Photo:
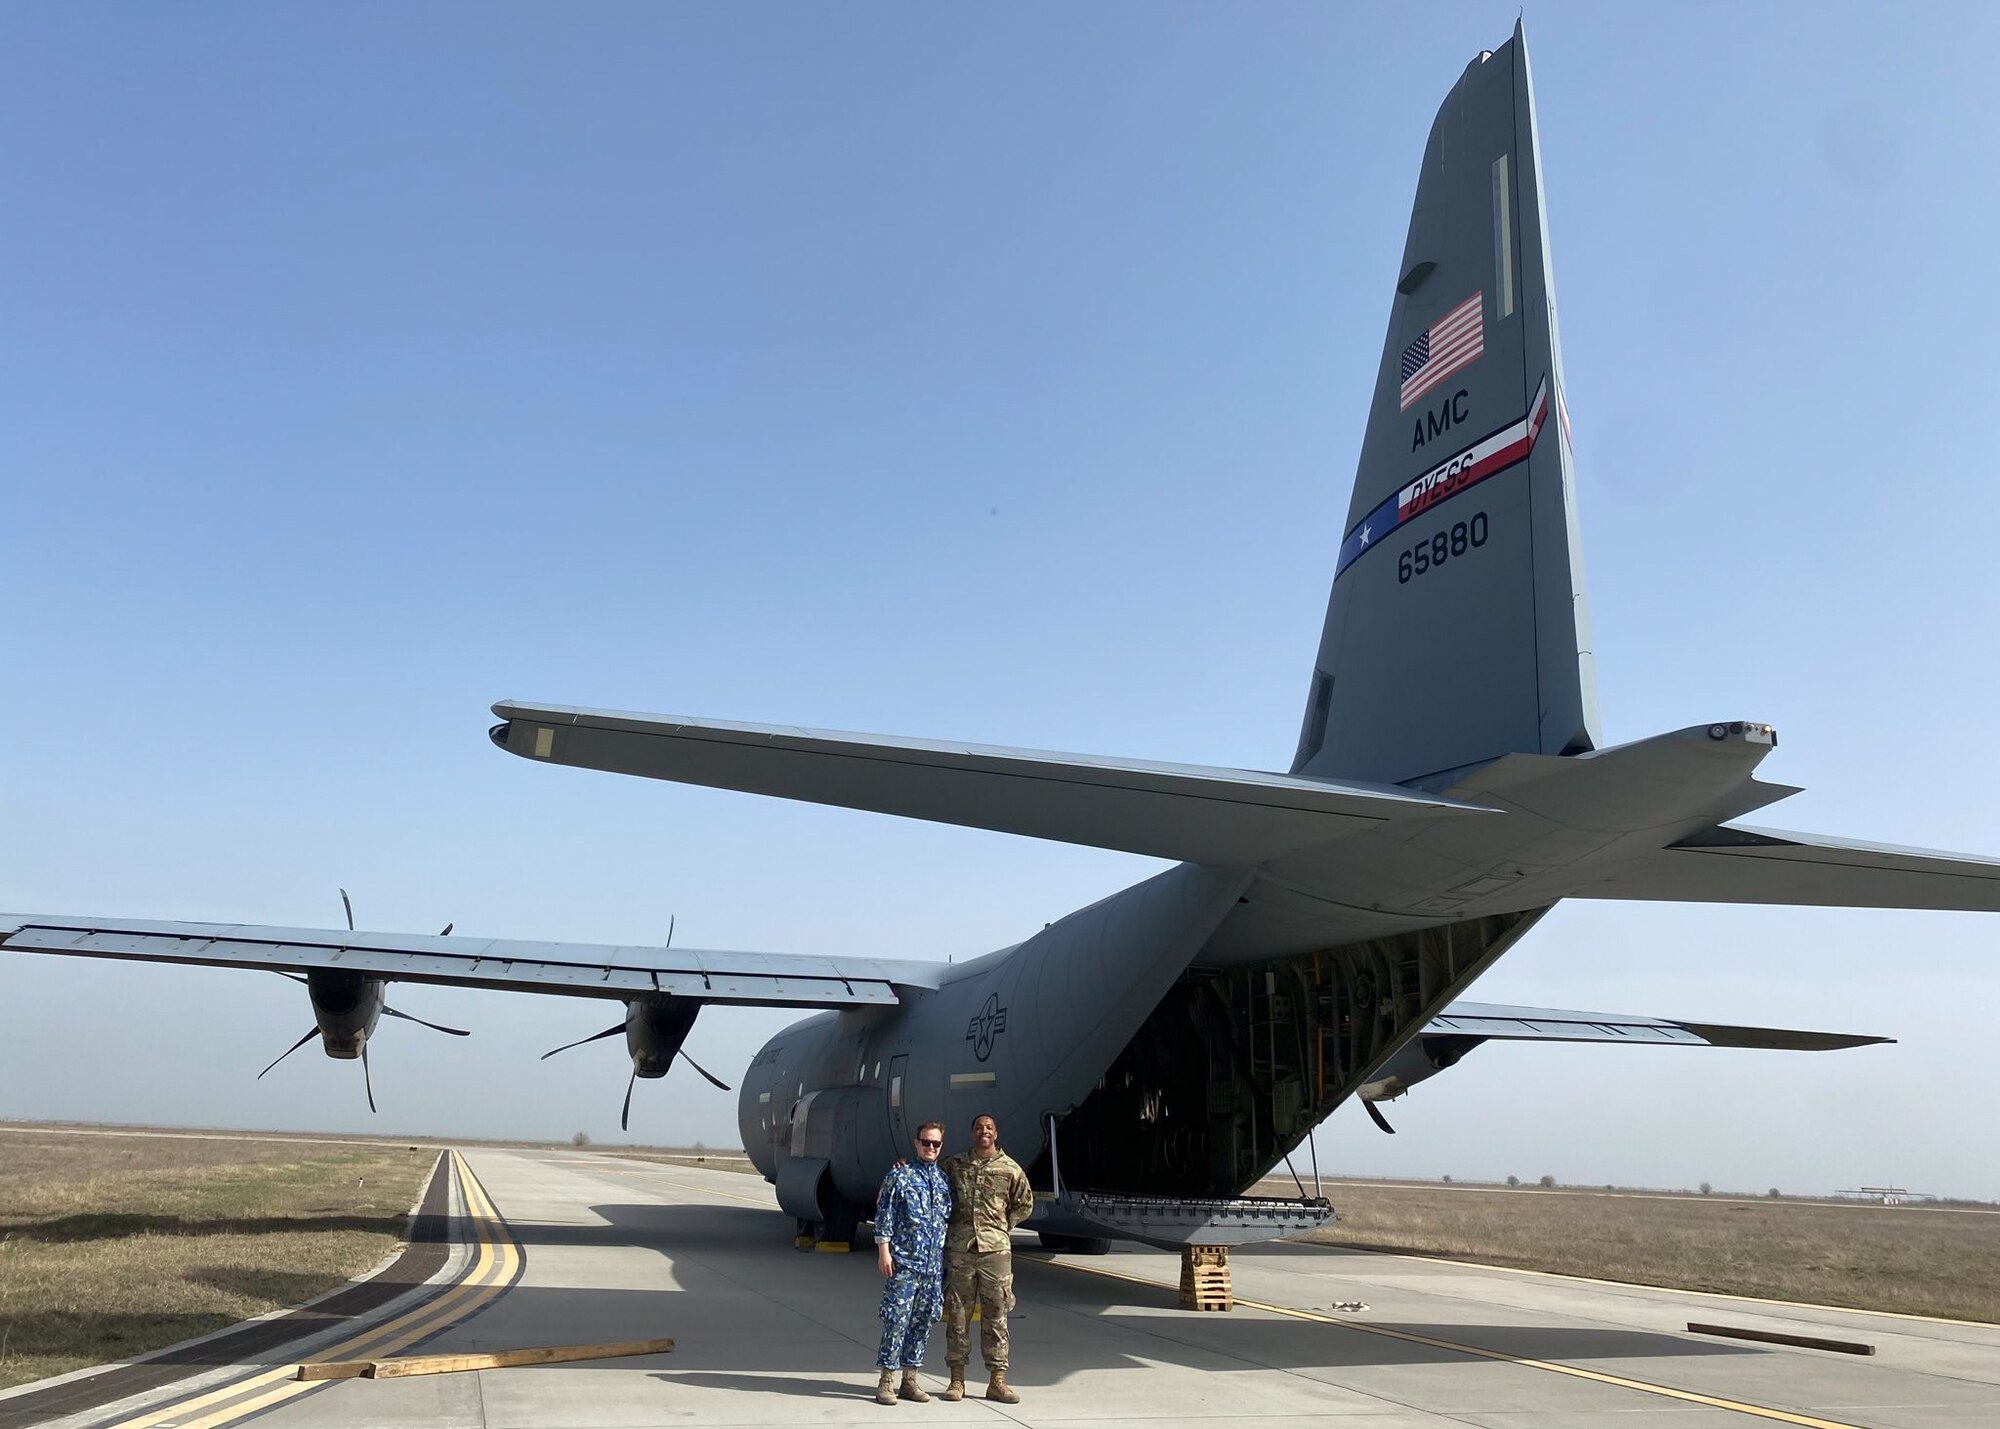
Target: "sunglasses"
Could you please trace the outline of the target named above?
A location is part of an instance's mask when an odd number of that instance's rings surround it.
[[[929,1148],[941,1148],[943,1141],[936,1139],[919,1139],[916,1144],[920,1147]]]

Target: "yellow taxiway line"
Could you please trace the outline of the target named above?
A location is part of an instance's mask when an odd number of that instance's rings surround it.
[[[1235,1305],[1347,1330],[1407,1342],[1608,1385],[1706,1407],[1730,1411],[1806,1429],[1866,1429],[1846,1421],[1830,1420],[1558,1363],[1351,1320],[1337,1319],[1304,1310],[1235,1297]],[[1169,1292],[1176,1290],[1173,1285],[1149,1278],[1065,1261],[1047,1261],[1060,1268],[1134,1283]]]
[[[486,1307],[513,1283],[523,1263],[522,1252],[484,1190],[457,1151],[450,1153],[479,1246],[468,1275],[435,1299],[378,1326],[363,1331],[320,1352],[324,1358],[358,1359],[388,1356]],[[326,1387],[325,1382],[298,1382],[292,1363],[220,1387],[199,1396],[117,1422],[107,1429],[153,1429],[170,1423],[174,1429],[215,1429],[297,1396]]]

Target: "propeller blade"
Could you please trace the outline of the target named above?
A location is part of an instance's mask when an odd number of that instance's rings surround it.
[[[689,1055],[682,1049],[677,1054],[710,1083],[718,1089],[727,1092],[733,1089],[702,1067]]]
[[[621,1112],[621,1131],[629,1130],[629,1112],[633,1091],[636,1084],[637,1075],[636,1068],[628,1082],[628,1086]]]
[[[671,948],[675,928],[676,916],[670,914],[670,923],[665,945],[667,948]]]
[[[360,1059],[362,1063],[364,1074],[364,1084],[371,1113],[376,1113],[376,1107],[372,1092],[372,1078],[370,1074],[368,1050],[365,1040],[361,1048]]]
[[[318,1027],[314,1026],[296,1042],[277,1058],[257,1074],[257,1079],[262,1079],[264,1075],[294,1052],[298,1050],[318,1034]]]
[[[452,933],[455,923],[449,921],[442,930],[439,936],[448,936]]]
[[[542,1055],[539,1060],[546,1060],[560,1052],[595,1041],[623,1033],[626,1025],[622,1022],[600,1032],[558,1047]]]
[[[414,1022],[449,1035],[468,1036],[468,1031],[430,1022],[385,1005],[383,1010],[386,1015]]]
[[[339,890],[346,916],[348,931],[355,931],[355,926],[351,903],[347,891],[343,888]]]
[[[1364,1100],[1362,1103],[1368,1114],[1382,1131],[1388,1134],[1395,1134],[1394,1128],[1389,1124],[1384,1115],[1377,1107],[1374,1102]]]

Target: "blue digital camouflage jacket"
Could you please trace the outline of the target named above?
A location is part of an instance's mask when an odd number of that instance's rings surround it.
[[[888,1243],[897,1271],[938,1274],[952,1204],[950,1185],[936,1163],[914,1162],[889,1170],[878,1195],[875,1216],[875,1240]]]

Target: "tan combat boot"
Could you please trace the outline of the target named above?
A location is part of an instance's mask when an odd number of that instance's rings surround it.
[[[898,1398],[919,1403],[928,1403],[932,1398],[919,1384],[915,1370],[906,1368],[902,1372],[901,1384],[898,1393]]]
[[[965,1393],[965,1380],[966,1364],[962,1362],[948,1362],[949,1384],[940,1396],[944,1401],[955,1402],[963,1400]]]
[[[990,1372],[989,1384],[985,1396],[988,1400],[1009,1404],[1020,1403],[1020,1395],[1006,1384],[1006,1370],[998,1369]]]
[[[879,1382],[874,1398],[878,1404],[892,1406],[897,1402],[896,1387],[896,1371],[892,1369],[880,1369],[879,1374]]]

